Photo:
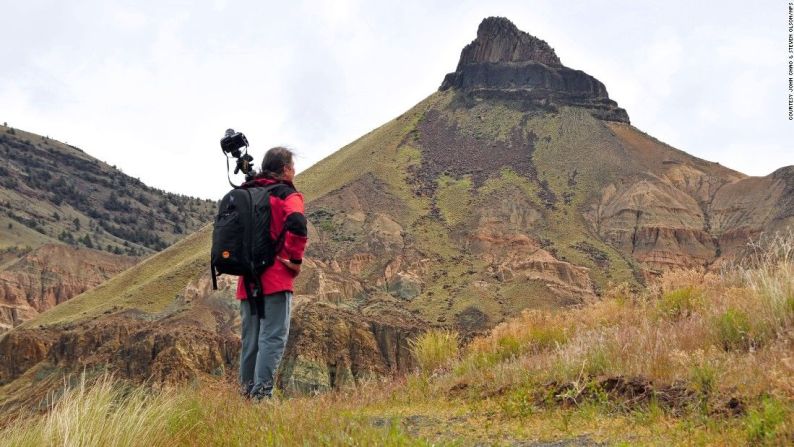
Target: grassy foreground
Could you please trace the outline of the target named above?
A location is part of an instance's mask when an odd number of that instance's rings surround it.
[[[255,405],[237,396],[233,384],[212,382],[165,390],[129,386],[105,377],[94,383],[82,383],[63,396],[46,414],[24,418],[0,431],[2,444],[16,446],[63,445],[74,446],[285,445],[530,445],[536,441],[604,442],[610,445],[792,445],[794,436],[794,241],[791,235],[768,241],[747,264],[726,269],[721,275],[694,271],[669,273],[639,295],[617,287],[600,301],[556,313],[530,311],[462,347],[453,331],[430,331],[412,342],[421,370],[405,376],[361,383],[355,387],[315,396],[283,397]]]

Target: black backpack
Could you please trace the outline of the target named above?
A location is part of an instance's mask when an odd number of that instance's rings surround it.
[[[263,297],[263,289],[260,280],[261,273],[275,262],[275,257],[283,241],[283,232],[275,241],[271,237],[270,231],[271,217],[270,197],[273,190],[282,184],[263,186],[240,187],[233,189],[222,198],[214,224],[211,254],[212,289],[217,290],[217,276],[223,274],[243,276],[247,298],[255,312],[254,301]]]

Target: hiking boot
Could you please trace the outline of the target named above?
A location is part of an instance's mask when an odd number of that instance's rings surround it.
[[[260,386],[254,388],[250,393],[250,399],[256,402],[260,402],[264,400],[268,400],[272,398],[272,386]]]
[[[249,383],[240,385],[239,392],[241,396],[247,399],[250,399],[252,390],[253,390],[254,384],[253,382],[249,382]]]
[[[266,401],[272,399],[272,392],[269,392],[263,389],[258,390],[258,391],[251,394],[250,397],[251,400],[258,403],[259,402]]]

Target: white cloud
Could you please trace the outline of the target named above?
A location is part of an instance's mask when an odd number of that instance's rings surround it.
[[[125,30],[136,30],[142,28],[150,22],[147,17],[143,12],[131,10],[125,7],[116,7],[113,12],[112,15],[115,25]]]
[[[474,38],[479,20],[490,15],[504,15],[553,46],[565,64],[597,76],[641,130],[691,153],[759,176],[794,161],[794,151],[788,150],[792,124],[786,120],[782,68],[783,29],[778,8],[770,4],[748,9],[745,2],[712,2],[670,1],[663,4],[639,3],[631,0],[571,1],[563,5],[553,1],[363,2],[354,0],[283,3],[237,1],[108,3],[99,1],[69,2],[33,1],[4,4],[0,24],[0,57],[7,63],[0,72],[0,120],[21,128],[70,142],[158,188],[216,199],[226,190],[224,164],[217,142],[229,125],[246,133],[258,158],[267,147],[283,143],[299,150],[299,171],[404,111],[436,89],[447,72],[454,70],[461,48]]]

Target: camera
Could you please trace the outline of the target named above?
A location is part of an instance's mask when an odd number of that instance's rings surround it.
[[[240,149],[249,147],[248,141],[244,134],[240,132],[235,132],[234,129],[227,129],[224,136],[220,141],[222,151],[231,155],[236,158],[240,158],[241,154]]]
[[[241,172],[246,175],[246,180],[252,179],[256,173],[252,165],[253,157],[246,152],[249,145],[248,141],[244,134],[233,129],[227,129],[224,136],[220,141],[221,148],[224,154],[228,156],[230,155],[237,159],[234,174]],[[246,150],[244,154],[240,151],[243,149]]]

